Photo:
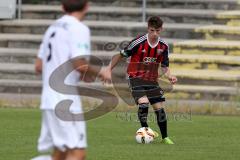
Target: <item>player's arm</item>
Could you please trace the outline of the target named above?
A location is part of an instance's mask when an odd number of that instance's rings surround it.
[[[117,54],[113,56],[111,61],[107,67],[110,71],[113,70],[116,65],[120,62],[122,58],[124,58],[121,54]]]
[[[131,48],[133,41],[132,42],[131,41],[127,47],[120,51],[120,54],[114,55],[112,58],[112,59],[107,68],[110,70],[113,70],[116,65],[121,61],[121,59],[130,57],[132,54],[135,48]]]
[[[37,58],[35,62],[35,71],[37,75],[41,74],[42,72],[42,59],[41,58]]]
[[[110,81],[111,77],[111,72],[112,70],[118,63],[123,57],[121,54],[116,54],[118,55],[114,55],[110,63],[107,67],[101,69],[100,67],[92,65],[89,65],[88,61],[87,61],[84,59],[78,59],[74,60],[74,64],[73,62],[74,68],[75,68],[83,75],[84,73],[84,78],[82,78],[86,81],[90,81],[88,82],[94,81],[97,76],[99,76],[102,80],[106,82]]]
[[[167,48],[163,53],[163,62],[161,62],[161,71],[164,76],[173,84],[174,84],[178,81],[177,80],[176,76],[172,75],[169,67],[169,49]]]
[[[90,73],[94,74],[98,74],[98,70],[97,67],[95,67],[89,64],[89,63],[86,59],[82,58],[77,58],[73,60],[73,65],[76,70],[81,73],[89,72]]]
[[[44,43],[42,42],[39,49],[36,60],[35,61],[35,71],[37,75],[42,74],[43,66],[43,64],[42,59],[43,61],[45,51],[44,50]]]
[[[111,61],[107,67],[103,68],[103,71],[102,69],[105,78],[104,79],[105,82],[110,82],[111,80],[111,73],[114,68],[123,58],[127,58],[131,56],[134,51],[136,47],[134,48],[131,47],[133,42],[134,41],[131,41],[128,46],[121,51],[120,52],[120,53],[113,56]]]
[[[175,84],[177,82],[177,78],[173,75],[172,75],[169,67],[163,67],[161,68],[162,72],[166,78],[168,78],[169,81],[173,84]]]
[[[82,76],[85,76],[80,78],[83,78],[81,79],[87,82],[91,82],[95,80],[97,76],[101,77],[102,75],[102,73],[99,66],[90,65],[88,61],[89,60],[87,60],[83,58],[77,58],[73,60],[73,65],[76,70],[81,73]]]
[[[105,83],[110,83],[112,78],[111,75],[112,71],[116,65],[120,62],[122,58],[124,58],[121,54],[117,54],[113,56],[111,60],[111,61],[108,66],[103,68],[101,71],[103,75],[104,79],[103,77],[103,80]]]

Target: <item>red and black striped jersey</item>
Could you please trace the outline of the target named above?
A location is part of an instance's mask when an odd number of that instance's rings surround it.
[[[168,44],[159,38],[158,43],[154,46],[150,45],[149,41],[148,40],[148,34],[141,36],[131,41],[127,47],[119,53],[123,56],[129,58],[130,56],[130,60],[127,71],[129,77],[133,77],[135,78],[137,77],[145,80],[156,81],[158,77],[158,69],[161,63],[161,67],[169,67],[169,59],[168,55],[169,53],[169,49]]]

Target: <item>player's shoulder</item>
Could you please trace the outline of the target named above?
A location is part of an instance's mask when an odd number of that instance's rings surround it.
[[[139,36],[138,36],[131,41],[131,42],[129,43],[133,45],[133,43],[135,47],[136,45],[140,44],[146,40],[147,40],[147,35],[141,35]]]
[[[159,37],[159,42],[160,44],[165,46],[166,48],[170,48],[169,47],[168,43],[164,40],[160,38]]]
[[[137,46],[138,46],[142,43],[147,40],[147,35],[143,35],[139,36],[131,41],[128,47],[129,51],[130,50],[136,47]]]
[[[80,21],[76,22],[74,23],[76,24],[72,24],[72,26],[75,30],[76,29],[84,31],[90,31],[89,27],[82,22]]]
[[[85,33],[89,33],[90,31],[89,27],[80,21],[73,17],[68,15],[66,15],[57,20],[57,22],[64,23],[66,27],[66,30],[70,32],[76,33],[77,32]]]
[[[76,23],[74,25],[74,23],[69,26],[69,31],[75,33],[90,33],[90,30],[88,26],[81,22]]]
[[[133,39],[132,42],[142,41],[147,40],[147,35],[145,33],[144,35],[140,35]]]

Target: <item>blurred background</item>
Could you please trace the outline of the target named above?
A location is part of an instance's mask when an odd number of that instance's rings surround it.
[[[169,112],[185,112],[191,110],[192,113],[209,114],[218,114],[239,115],[240,111],[240,26],[240,5],[238,0],[130,0],[90,0],[91,6],[90,11],[84,22],[91,28],[92,38],[92,49],[93,55],[101,56],[107,63],[113,55],[126,45],[128,41],[141,34],[146,33],[146,21],[149,16],[156,15],[160,16],[165,22],[162,37],[169,44],[171,53],[170,57],[172,73],[178,77],[179,83],[170,91],[166,93]],[[25,107],[35,108],[39,106],[39,99],[41,91],[41,77],[36,76],[34,72],[34,62],[43,34],[51,23],[56,19],[62,15],[62,13],[59,1],[44,0],[0,0],[0,99],[0,107]],[[97,83],[92,85],[108,90],[115,93],[113,87],[104,87]],[[120,111],[130,107],[122,101],[118,108]],[[87,107],[92,105],[92,101],[86,98],[84,103]],[[121,88],[127,92],[128,88]],[[124,74],[117,76],[124,77]]]

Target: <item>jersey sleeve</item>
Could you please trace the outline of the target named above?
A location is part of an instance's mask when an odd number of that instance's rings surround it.
[[[166,47],[163,53],[163,61],[161,63],[161,67],[169,67],[169,47],[167,44]]]
[[[136,42],[137,40],[136,39],[132,41],[128,44],[128,46],[124,48],[124,49],[120,51],[120,53],[122,56],[127,58],[131,56],[135,53],[136,53],[139,45],[137,44],[140,44]]]
[[[43,59],[44,57],[44,51],[45,53],[44,49],[44,45],[43,42],[42,42],[39,49],[37,56],[38,58]]]
[[[43,60],[48,56],[49,52],[49,33],[51,33],[52,29],[51,31],[49,27],[48,29],[44,35],[42,39],[42,41],[39,48],[38,52],[37,57]]]
[[[91,53],[90,31],[89,28],[86,27],[86,28],[82,30],[80,29],[76,29],[71,32],[70,39],[70,50],[71,58],[74,58],[79,56],[90,55]]]

